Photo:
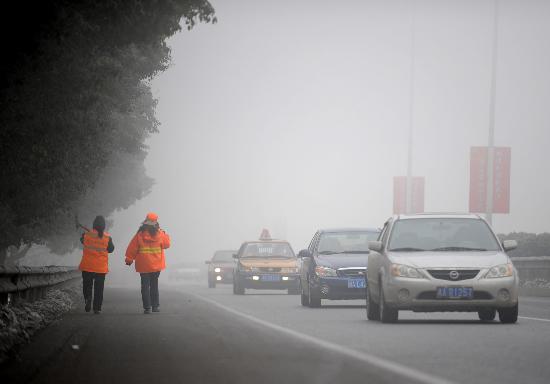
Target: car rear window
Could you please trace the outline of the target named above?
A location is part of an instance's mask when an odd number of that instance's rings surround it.
[[[233,251],[223,251],[221,252],[216,252],[213,258],[213,261],[232,261],[233,259],[233,253],[237,253]]]
[[[394,224],[390,238],[388,250],[393,251],[495,251],[500,250],[497,240],[485,222],[479,219],[457,218],[420,218],[414,219],[399,220]]]
[[[288,243],[279,243],[259,242],[257,243],[250,243],[246,245],[242,252],[241,257],[282,257],[289,258],[296,257],[292,249]]]
[[[380,232],[374,231],[347,231],[345,232],[327,232],[322,234],[319,242],[318,251],[321,254],[355,253],[369,253],[368,242],[371,241],[377,240]]]

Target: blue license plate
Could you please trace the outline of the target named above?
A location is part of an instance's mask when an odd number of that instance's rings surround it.
[[[263,281],[270,281],[268,282],[280,281],[280,276],[278,275],[261,275],[260,280]]]
[[[438,287],[436,297],[439,299],[473,299],[473,287]]]
[[[365,279],[348,279],[348,288],[366,288]]]

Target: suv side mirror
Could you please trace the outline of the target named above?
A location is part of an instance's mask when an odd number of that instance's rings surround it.
[[[505,251],[510,251],[517,248],[518,244],[516,240],[504,240],[502,243],[502,245]]]
[[[206,260],[205,263],[206,264],[211,264],[211,261],[210,260]]]
[[[235,259],[238,259],[238,255],[239,254],[235,253],[231,256]]]
[[[297,256],[299,258],[305,258],[310,257],[312,256],[310,251],[306,249],[304,249],[300,251]]]
[[[382,251],[383,247],[382,242],[380,241],[369,241],[368,244],[369,250],[373,251],[378,252]]]

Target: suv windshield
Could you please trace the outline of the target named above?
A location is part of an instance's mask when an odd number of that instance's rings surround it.
[[[323,233],[320,238],[318,248],[318,253],[322,255],[350,253],[369,253],[368,242],[378,239],[379,232],[375,231],[348,231],[346,232],[331,232]]]
[[[407,251],[411,252],[416,251],[495,251],[500,250],[498,242],[486,223],[478,219],[452,218],[421,218],[417,219],[398,220],[394,225],[392,231],[388,249],[390,251]]]
[[[215,253],[213,257],[213,261],[220,262],[232,262],[233,260],[233,253],[236,253],[233,251],[219,251]]]
[[[259,242],[257,243],[247,243],[242,252],[241,257],[274,257],[293,258],[295,257],[294,253],[292,249],[288,243],[279,243]]]

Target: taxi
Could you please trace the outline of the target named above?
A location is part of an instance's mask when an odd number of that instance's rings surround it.
[[[289,294],[300,294],[299,286],[300,280],[298,260],[291,246],[287,241],[271,239],[268,231],[264,230],[259,240],[244,242],[237,253],[233,255],[236,260],[233,276],[233,293],[237,295],[244,295],[246,289],[287,290]]]

